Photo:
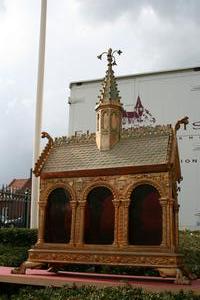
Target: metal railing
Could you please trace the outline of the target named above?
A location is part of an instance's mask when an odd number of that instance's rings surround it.
[[[30,224],[30,205],[31,197],[30,190],[21,191],[19,190],[14,190],[10,188],[6,187],[3,186],[0,190],[0,227],[20,227],[29,228]]]

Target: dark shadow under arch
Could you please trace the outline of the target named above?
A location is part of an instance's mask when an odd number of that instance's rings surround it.
[[[87,201],[85,211],[85,217],[84,236],[84,240],[86,244],[112,244],[114,240],[114,207],[112,202],[113,198],[112,192],[106,187],[100,186],[102,187],[97,187],[90,191],[87,197]]]
[[[162,241],[162,208],[159,201],[160,195],[156,188],[148,184],[143,184],[136,187],[133,191],[131,195],[131,200],[129,208],[129,244],[138,245],[160,245]]]
[[[49,195],[48,200],[46,211],[45,226],[45,232],[44,241],[48,243],[69,243],[70,239],[71,227],[71,214],[70,195],[68,191],[67,191],[63,188],[56,188],[56,189],[52,191]]]

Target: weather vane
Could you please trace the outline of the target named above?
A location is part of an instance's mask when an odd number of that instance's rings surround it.
[[[113,51],[110,47],[106,53],[106,51],[97,56],[97,58],[101,60],[103,55],[105,55],[103,54],[107,55],[108,66],[112,66],[117,65],[115,56],[114,55],[116,52],[119,56],[120,54],[121,56],[122,52],[121,50],[115,50]]]

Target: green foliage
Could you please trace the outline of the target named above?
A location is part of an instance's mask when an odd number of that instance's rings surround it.
[[[0,243],[5,244],[10,244],[13,246],[21,246],[19,247],[26,246],[30,246],[35,244],[37,239],[37,230],[33,229],[19,228],[0,228]]]
[[[200,231],[192,231],[186,230],[180,232],[179,244],[180,246],[180,251],[183,255],[183,260],[186,267],[189,271],[195,274],[199,277],[200,277]]]
[[[8,245],[4,245],[0,244],[0,265],[3,266],[18,267],[21,263],[27,259],[28,249],[31,247],[23,247]]]
[[[28,254],[28,250],[31,246],[35,244],[37,239],[37,230],[33,230],[21,228],[1,228],[0,231],[0,265],[3,266],[17,267],[18,266],[24,261],[26,260]]]
[[[150,293],[139,288],[133,288],[127,285],[128,286],[116,287],[112,287],[98,288],[91,286],[84,286],[79,288],[75,286],[71,287],[56,288],[50,287],[44,288],[35,288],[31,287],[19,289],[18,293],[8,295],[10,297],[5,299],[5,295],[0,298],[0,300],[10,299],[15,300],[89,300],[87,299],[94,300],[152,300],[196,300],[200,299],[199,295],[195,295],[191,292],[181,292],[174,294],[170,292],[156,293]]]
[[[68,264],[70,265],[63,266],[63,271],[80,272],[100,273],[102,274],[106,273],[107,274],[118,274],[129,275],[148,276],[159,276],[159,272],[154,269],[149,267],[150,268],[139,267],[119,266],[99,265],[93,266],[95,265],[88,265],[74,264]]]

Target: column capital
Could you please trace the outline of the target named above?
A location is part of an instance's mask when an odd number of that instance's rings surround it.
[[[114,199],[113,201],[112,199],[113,204],[115,207],[119,207],[121,201],[119,200]]]
[[[129,199],[123,199],[122,201],[122,205],[125,207],[129,207],[131,200]]]
[[[77,201],[70,201],[70,204],[72,208],[74,208],[78,205]]]
[[[163,197],[159,199],[159,201],[161,205],[162,206],[168,205],[167,204],[169,200],[169,198],[165,197]]]
[[[169,197],[161,197],[159,200],[164,202],[165,200],[167,202],[169,199]]]
[[[79,201],[78,204],[80,208],[85,208],[86,204],[86,202],[84,201]]]

